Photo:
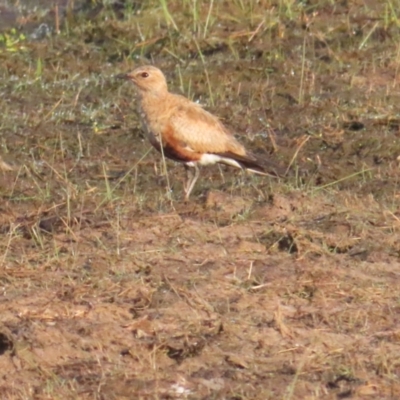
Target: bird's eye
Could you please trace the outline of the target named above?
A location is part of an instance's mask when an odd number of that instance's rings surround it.
[[[141,75],[142,78],[146,78],[150,75],[146,72],[142,72]]]

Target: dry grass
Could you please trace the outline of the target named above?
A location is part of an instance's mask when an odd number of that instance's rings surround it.
[[[0,279],[3,287],[0,305],[0,391],[2,399],[335,399],[400,398],[399,293],[400,222],[398,181],[399,131],[398,88],[399,34],[394,2],[275,1],[150,1],[144,4],[127,1],[59,1],[57,13],[15,2],[4,6],[0,54],[1,61],[0,104],[2,111],[0,134]],[[167,161],[167,181],[164,165],[141,132],[134,109],[132,88],[114,80],[112,75],[152,61],[167,73],[171,88],[205,104],[239,134],[248,147],[291,169],[288,177],[279,181],[243,174],[224,168],[206,168],[189,204],[180,201],[184,170]],[[40,23],[59,24],[60,32],[39,39],[32,37]]]

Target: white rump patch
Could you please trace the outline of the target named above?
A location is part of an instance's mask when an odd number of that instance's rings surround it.
[[[214,164],[222,161],[222,157],[219,156],[214,154],[210,154],[204,153],[206,154],[203,154],[198,162],[201,165],[207,165]]]
[[[230,158],[224,157],[214,154],[213,154],[206,153],[202,155],[200,159],[197,163],[200,165],[209,165],[218,163],[222,163],[238,168],[242,168],[240,164],[236,161]]]
[[[265,176],[277,177],[269,173],[260,171],[256,169],[250,168],[242,167],[239,162],[231,158],[221,156],[214,154],[204,153],[198,161],[194,161],[186,162],[185,164],[190,167],[196,167],[196,165],[210,165],[218,163],[222,163],[228,165],[241,169],[249,171],[253,173]]]

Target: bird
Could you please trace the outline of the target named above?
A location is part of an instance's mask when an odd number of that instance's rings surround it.
[[[160,69],[151,65],[139,66],[131,72],[118,74],[117,78],[127,80],[133,83],[136,89],[138,110],[142,125],[151,144],[165,157],[184,164],[187,174],[187,180],[184,186],[184,198],[187,202],[200,174],[199,167],[219,163],[250,171],[258,174],[265,175],[280,176],[273,165],[270,173],[266,170],[271,167],[271,163],[255,155],[246,149],[222,123],[218,118],[199,105],[181,95],[169,92],[166,77]]]

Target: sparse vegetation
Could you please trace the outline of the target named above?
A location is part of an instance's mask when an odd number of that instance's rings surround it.
[[[193,0],[95,0],[46,2],[38,1],[7,1],[0,12],[0,150],[0,278],[2,282],[0,340],[1,399],[9,399],[337,399],[400,399],[399,292],[400,255],[399,206],[400,107],[399,90],[400,35],[396,1],[266,0],[199,1]],[[206,168],[189,204],[182,203],[183,168],[169,161],[166,166],[142,134],[134,109],[133,88],[112,78],[143,63],[154,63],[166,73],[172,89],[206,105],[240,136],[247,147],[291,169],[287,177],[279,180],[247,175],[225,167]]]

